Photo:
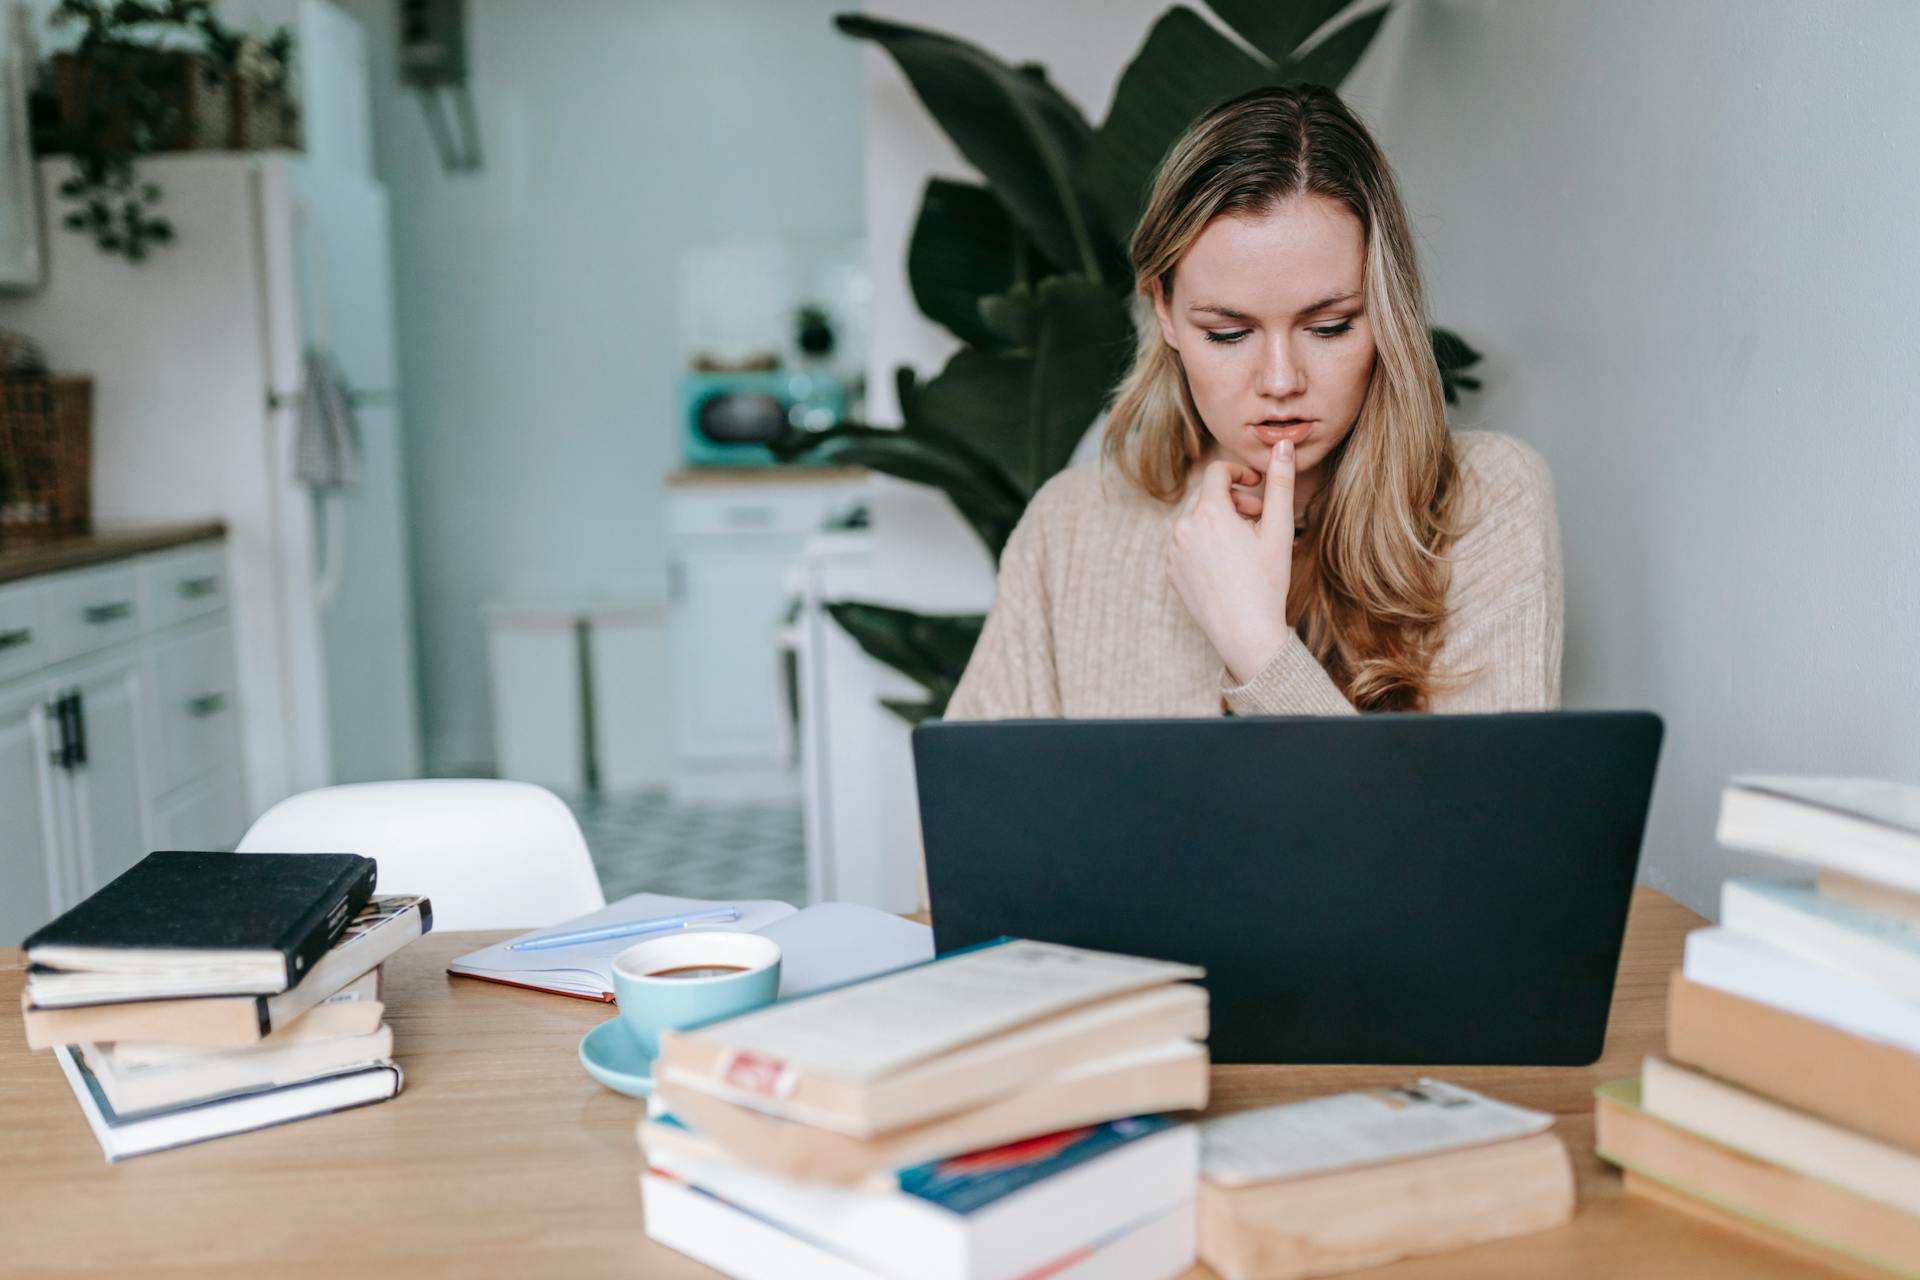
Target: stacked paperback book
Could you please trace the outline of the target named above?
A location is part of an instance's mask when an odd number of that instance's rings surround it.
[[[1198,1200],[1200,1258],[1225,1280],[1295,1280],[1381,1265],[1400,1258],[1443,1252],[1563,1225],[1575,1214],[1575,1189],[1571,1163],[1549,1115],[1506,1104],[1443,1082],[1425,1078],[1412,1085],[1360,1091],[1221,1116],[1201,1122],[1202,1174]]]
[[[431,927],[430,904],[420,896],[373,897],[375,862],[352,854],[155,853],[24,941],[29,969],[21,1003],[29,1047],[53,1050],[104,1153],[114,1160],[385,1100],[402,1087],[381,998],[381,963]]]
[[[1599,1153],[1625,1169],[1629,1190],[1852,1274],[1920,1276],[1920,931],[1920,787],[1859,779],[1737,778],[1724,791],[1717,836],[1725,846],[1803,862],[1818,879],[1786,881],[1735,879],[1723,885],[1720,925],[1688,936],[1683,971],[1671,979],[1667,1057],[1647,1060],[1641,1077],[1601,1088],[1596,1122]]]
[[[1181,1274],[1195,1258],[1196,1131],[1161,1114],[1204,1107],[1208,1097],[1207,1001],[1197,968],[1022,940],[1005,940],[662,1037],[652,1104],[638,1135],[647,1161],[641,1187],[648,1236],[736,1277],[752,1280],[1011,1280],[1032,1275],[1151,1280]]]

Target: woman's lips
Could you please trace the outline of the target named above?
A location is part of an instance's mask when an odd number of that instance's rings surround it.
[[[1291,441],[1297,445],[1309,435],[1315,420],[1303,420],[1283,426],[1269,423],[1252,424],[1256,437],[1265,445],[1270,447],[1283,440]]]

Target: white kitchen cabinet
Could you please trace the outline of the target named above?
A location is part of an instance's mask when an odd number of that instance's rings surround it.
[[[47,572],[0,586],[0,945],[9,945],[110,881],[155,848],[231,848],[246,825],[232,638],[228,621],[224,543],[201,540],[184,549],[127,554],[100,565]]]
[[[64,697],[74,700],[68,731],[68,764],[55,774],[61,852],[71,873],[69,904],[98,890],[147,854],[144,768],[147,760],[141,744],[142,686],[138,653],[129,645],[111,656],[95,659],[54,681],[53,703]]]
[[[0,686],[0,945],[13,946],[51,916],[61,896],[57,891],[53,769],[44,686],[36,679]]]
[[[246,822],[241,779],[237,771],[228,770],[191,785],[169,798],[157,809],[151,843],[155,849],[211,850],[233,847]]]
[[[678,796],[695,799],[798,794],[798,780],[792,710],[794,697],[782,638],[793,602],[787,584],[789,570],[813,533],[845,520],[865,501],[866,480],[862,472],[785,470],[735,475],[681,472],[670,482],[667,496],[670,543],[668,637],[673,754],[672,785]]]

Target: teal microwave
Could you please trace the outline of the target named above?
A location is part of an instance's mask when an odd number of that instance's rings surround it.
[[[842,421],[845,413],[845,389],[839,377],[807,369],[741,372],[692,372],[683,376],[681,388],[682,451],[688,466],[767,466],[777,462],[768,445],[791,429],[819,430]],[[808,462],[826,462],[820,454],[809,455]]]

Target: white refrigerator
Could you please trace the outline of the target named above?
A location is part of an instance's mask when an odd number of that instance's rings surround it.
[[[95,380],[94,503],[101,520],[222,517],[228,525],[240,718],[251,815],[295,792],[334,782],[417,776],[419,763],[404,507],[403,456],[386,197],[379,183],[346,167],[288,152],[165,155],[141,162],[142,173],[159,184],[177,239],[136,264],[100,251],[89,238],[60,228],[57,189],[68,163],[57,158],[42,162],[42,198],[48,200],[49,284],[37,295],[0,299],[0,325],[32,334],[57,369],[88,372]],[[294,458],[307,347],[327,350],[351,391],[362,448],[360,483],[348,492],[318,496],[296,480]]]

